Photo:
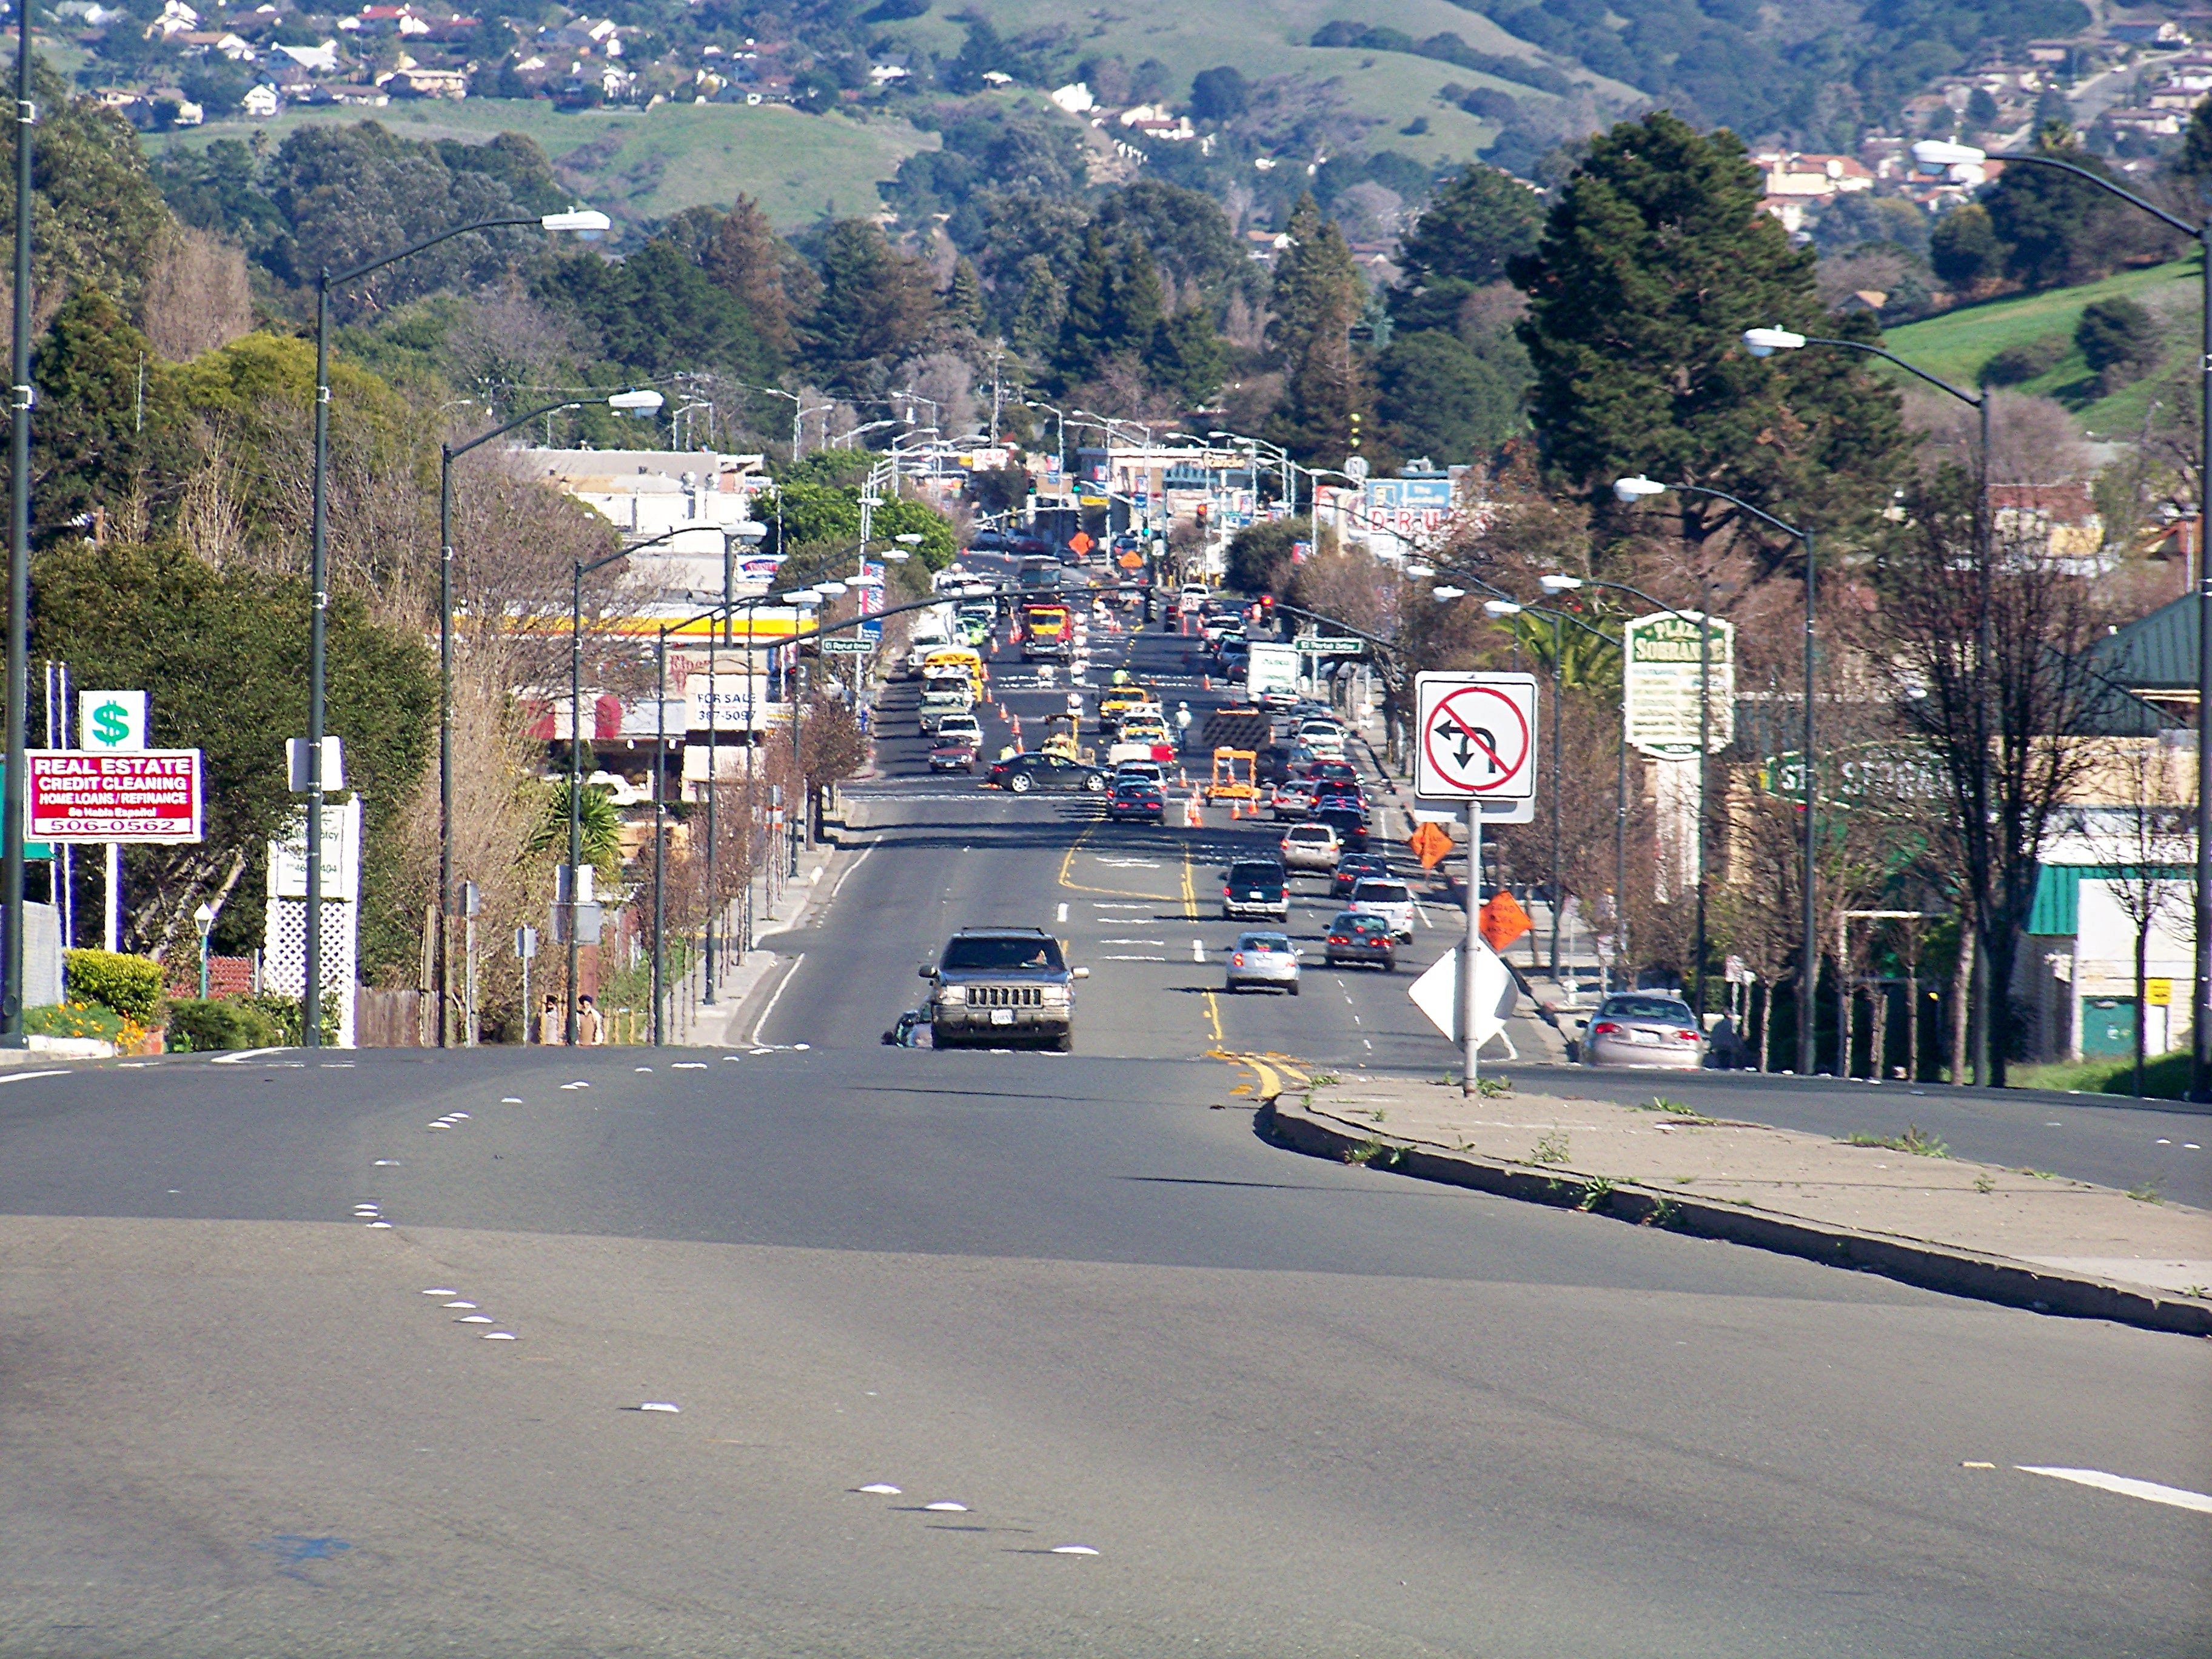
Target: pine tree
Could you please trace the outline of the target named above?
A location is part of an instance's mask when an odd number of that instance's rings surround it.
[[[113,510],[147,491],[149,471],[173,471],[180,457],[168,416],[165,380],[146,337],[125,320],[112,299],[100,289],[86,286],[64,303],[39,345],[35,371],[39,417],[33,423],[34,529],[43,536],[67,530],[95,507]],[[146,374],[145,422],[138,422],[141,368]]]
[[[816,365],[831,383],[842,383],[856,366],[910,353],[935,317],[938,295],[927,266],[892,247],[879,227],[862,220],[844,220],[833,224],[823,235],[821,257],[821,297],[810,319],[808,343]]]
[[[1755,360],[1741,344],[1744,329],[1775,325],[1820,335],[1868,325],[1826,316],[1814,292],[1814,255],[1793,246],[1781,224],[1762,210],[1763,181],[1732,133],[1699,134],[1669,112],[1658,112],[1600,136],[1553,206],[1538,252],[1513,264],[1513,280],[1530,295],[1531,312],[1518,327],[1535,372],[1530,409],[1552,473],[1606,503],[1613,480],[1632,472],[1723,488],[1795,521],[1864,519],[1885,505],[1904,442],[1896,395],[1858,369],[1853,352],[1808,350]],[[1723,503],[1686,495],[1668,501],[1696,538],[1741,517]]]
[[[1208,405],[1221,388],[1227,366],[1226,352],[1204,307],[1193,304],[1158,324],[1146,356],[1147,373],[1154,384],[1181,397],[1191,407]]]
[[[1398,329],[1455,328],[1461,303],[1469,293],[1504,278],[1510,259],[1533,251],[1543,228],[1543,208],[1537,194],[1519,180],[1494,167],[1472,162],[1434,197],[1404,242],[1398,259],[1404,275],[1390,296],[1391,316]]]
[[[775,232],[756,199],[740,194],[722,222],[702,263],[711,278],[744,303],[759,340],[781,361],[787,361],[797,350],[793,321],[813,283],[805,264]]]
[[[1031,255],[1021,263],[1022,286],[1009,326],[1009,340],[1018,351],[1041,362],[1052,350],[1057,340],[1067,300],[1066,289],[1053,271],[1050,261],[1042,255]]]
[[[944,316],[950,323],[981,332],[986,321],[982,285],[973,263],[963,255],[957,260],[948,284],[943,305]]]
[[[1086,378],[1111,349],[1115,336],[1114,276],[1103,237],[1094,225],[1086,230],[1077,271],[1067,289],[1054,356],[1055,366],[1064,378],[1073,380]]]
[[[1119,265],[1113,280],[1111,312],[1113,343],[1109,349],[1116,354],[1142,354],[1149,350],[1164,319],[1164,306],[1158,268],[1143,242],[1129,239],[1118,246]]]
[[[1278,258],[1270,301],[1273,317],[1267,331],[1267,343],[1285,364],[1295,365],[1304,357],[1309,339],[1317,329],[1347,330],[1362,311],[1364,285],[1339,227],[1324,218],[1310,193],[1301,195],[1285,227],[1290,244]]]

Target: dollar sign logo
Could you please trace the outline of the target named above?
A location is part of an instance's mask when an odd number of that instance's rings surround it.
[[[112,702],[97,707],[94,714],[94,735],[98,743],[109,746],[118,744],[129,736],[129,722],[124,708],[119,703]]]

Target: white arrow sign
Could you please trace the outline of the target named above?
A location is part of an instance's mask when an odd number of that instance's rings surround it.
[[[1416,800],[1423,806],[1478,803],[1486,819],[1525,823],[1532,819],[1537,769],[1537,691],[1533,675],[1435,672],[1417,676]]]
[[[1460,1014],[1462,1004],[1458,969],[1462,951],[1455,950],[1445,954],[1413,983],[1407,994],[1419,1009],[1447,1039],[1457,1046],[1462,1041]],[[1477,1023],[1474,1035],[1477,1047],[1502,1033],[1514,991],[1510,971],[1488,945],[1478,941],[1475,975]]]

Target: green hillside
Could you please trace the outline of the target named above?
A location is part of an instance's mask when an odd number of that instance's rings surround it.
[[[418,102],[373,111],[349,108],[288,111],[274,120],[250,125],[276,143],[297,126],[375,118],[410,138],[453,137],[480,142],[501,131],[517,131],[538,141],[580,198],[629,220],[659,218],[702,203],[726,206],[740,191],[755,196],[781,228],[797,228],[829,212],[840,216],[872,214],[881,205],[877,188],[908,155],[936,146],[937,139],[901,120],[808,115],[782,106],[664,105],[648,111],[616,108],[562,112],[545,100],[471,100],[459,103]],[[165,141],[186,146],[246,135],[248,124],[229,121],[193,130]]]
[[[1959,385],[1974,386],[1985,362],[2001,350],[2046,340],[2063,342],[2064,353],[2052,368],[2014,389],[2052,397],[2075,410],[2086,431],[2100,435],[2126,434],[2139,427],[2157,383],[2195,357],[2201,279],[2197,261],[2193,258],[2125,272],[2094,283],[1971,306],[1887,331],[1884,343],[1903,357]],[[2071,340],[2081,315],[2087,305],[2118,295],[2131,297],[2166,324],[2166,360],[2160,369],[2107,398],[2098,398],[2094,377]]]

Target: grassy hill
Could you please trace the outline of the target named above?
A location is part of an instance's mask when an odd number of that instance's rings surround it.
[[[2100,436],[2129,436],[2139,429],[2157,383],[2193,362],[2197,348],[2200,271],[2196,258],[2121,273],[2092,283],[1971,306],[1887,331],[1884,343],[1903,357],[1957,384],[1973,386],[1984,364],[2002,349],[2049,340],[2063,344],[2063,352],[2053,368],[2016,388],[2055,398],[2075,411],[2086,432]],[[2091,303],[2124,294],[2165,324],[2167,355],[2161,368],[2107,398],[2098,398],[2094,376],[2071,341],[2081,313]]]
[[[269,123],[216,123],[157,142],[190,145],[264,131],[274,143],[301,125],[351,124],[370,116],[410,138],[453,137],[480,142],[503,130],[523,132],[538,142],[581,199],[628,219],[659,218],[699,204],[726,205],[741,191],[757,197],[780,228],[802,227],[828,211],[839,216],[872,214],[880,204],[877,185],[891,177],[905,155],[937,146],[936,137],[901,121],[807,115],[781,106],[665,105],[650,110],[607,109],[562,112],[544,100],[471,100],[457,103],[416,102],[371,112],[357,109],[289,110]]]

